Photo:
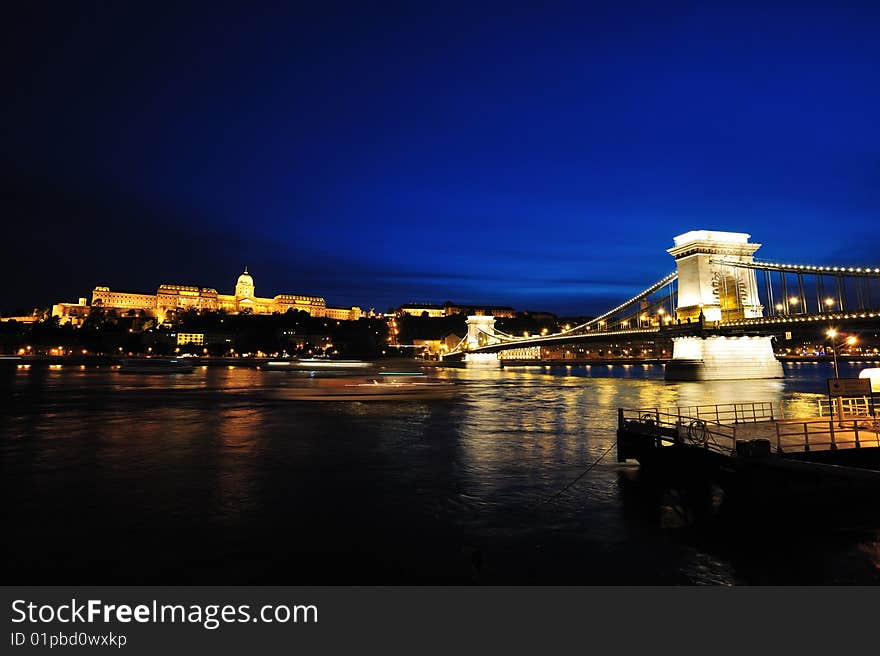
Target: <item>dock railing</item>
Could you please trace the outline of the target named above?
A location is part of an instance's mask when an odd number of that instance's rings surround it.
[[[691,406],[671,406],[656,408],[662,412],[684,418],[705,420],[720,424],[757,423],[755,422],[770,421],[785,417],[781,405],[771,402],[747,402],[745,403],[711,404]]]
[[[866,412],[864,403],[854,398],[854,403],[846,406],[844,416],[809,418],[785,418],[780,407],[770,402],[658,407],[619,410],[619,420],[622,428],[626,422],[635,422],[657,438],[659,447],[678,443],[688,443],[726,454],[737,452],[737,442],[763,438],[769,442],[771,450],[778,453],[845,448],[880,447],[880,420]]]
[[[727,456],[736,451],[737,432],[735,424],[725,424],[715,420],[717,418],[739,416],[753,417],[761,415],[752,411],[753,404],[743,404],[749,407],[749,412],[744,413],[738,408],[726,407],[722,405],[685,407],[628,409],[623,408],[619,409],[619,422],[621,429],[629,422],[637,423],[654,434],[660,446],[686,442]]]
[[[671,406],[647,408],[645,412],[660,412],[667,415],[671,415],[684,419],[697,419],[721,424],[755,423],[784,418],[784,413],[781,405],[771,402],[746,402],[744,403],[712,404],[689,406]]]
[[[767,402],[714,404],[710,405],[654,407],[620,410],[621,427],[626,422],[637,422],[645,429],[656,433],[659,447],[675,443],[689,443],[722,453],[729,454],[737,452],[737,442],[763,439],[769,442],[771,450],[779,453],[873,446],[880,447],[880,420],[870,414],[871,406],[860,399],[852,399],[852,403],[845,405],[843,416],[828,416],[826,399],[825,415],[815,418],[786,418],[778,404]]]
[[[776,450],[780,452],[800,450],[806,451],[845,448],[860,448],[864,446],[880,446],[880,423],[870,416],[845,416],[836,418],[798,419],[779,420],[775,422],[776,430]]]
[[[826,398],[822,398],[817,401],[819,417],[829,416],[840,414],[842,409],[842,414],[844,418],[853,418],[870,417],[874,415],[874,409],[872,401],[868,396],[863,397],[847,397],[836,399],[833,404]]]
[[[825,413],[817,418],[785,418],[780,405],[770,402],[765,402],[657,407],[619,410],[619,423],[637,422],[646,430],[656,434],[659,446],[681,443],[695,444],[720,453],[729,454],[736,452],[738,441],[762,438],[770,442],[771,451],[778,453],[845,448],[880,447],[880,420],[869,413],[872,409],[867,399],[845,399],[853,402],[844,406],[844,415],[831,417],[827,414],[828,401],[824,399]]]

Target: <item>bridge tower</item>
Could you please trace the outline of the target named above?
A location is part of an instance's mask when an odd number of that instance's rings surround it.
[[[749,234],[702,230],[696,230],[674,237],[674,247],[667,251],[676,259],[678,275],[678,299],[676,311],[676,322],[683,325],[694,323],[700,326],[700,334],[673,337],[673,356],[666,368],[666,380],[754,379],[783,377],[783,368],[773,353],[771,336],[731,336],[707,334],[703,329],[717,322],[764,316],[754,270],[735,266],[731,263],[751,263],[760,244],[749,243]]]
[[[466,340],[466,347],[468,351],[481,347],[499,343],[501,340],[495,336],[495,317],[490,315],[469,315],[467,319],[468,334]],[[500,366],[500,356],[496,353],[466,353],[464,361],[469,364],[474,364],[494,366]]]
[[[678,300],[676,313],[681,322],[698,321],[701,312],[707,322],[733,320],[763,316],[763,307],[760,302],[754,270],[737,267],[725,263],[753,263],[754,254],[761,245],[748,242],[750,235],[742,233],[696,230],[674,237],[674,247],[667,251],[676,259],[678,276]]]

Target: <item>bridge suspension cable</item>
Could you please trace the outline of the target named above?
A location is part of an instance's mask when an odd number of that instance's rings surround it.
[[[612,309],[588,321],[563,331],[547,335],[520,337],[497,331],[490,333],[481,327],[477,329],[488,336],[493,337],[505,342],[519,342],[526,341],[547,340],[577,333],[582,330],[599,324],[609,317],[643,300],[666,285],[670,285],[677,280],[678,275],[676,271],[665,276],[638,294]],[[668,302],[669,298],[665,297],[650,306],[650,308],[659,307]]]
[[[812,313],[810,296],[815,298],[815,313],[820,314],[835,310],[840,311],[877,309],[875,299],[880,298],[880,267],[808,265],[761,261],[738,261],[725,258],[716,258],[710,262],[725,268],[763,271],[763,287],[769,316],[801,316]]]
[[[660,289],[664,286],[677,280],[678,276],[677,270],[662,278],[641,292],[614,308],[584,323],[567,330],[556,334],[563,335],[572,333],[591,326],[596,325],[620,311],[640,301]]]
[[[526,343],[549,343],[567,336],[575,336],[580,331],[602,323],[605,319],[642,301],[666,285],[672,285],[677,279],[677,272],[672,272],[625,302],[595,318],[576,326],[559,332],[546,335],[522,336],[515,336],[499,330],[491,331],[482,326],[475,326],[478,332],[498,342],[507,344]],[[639,308],[639,312],[649,311],[672,302],[672,286],[668,294],[659,300],[652,303],[646,308]],[[646,332],[639,327],[638,329],[619,331],[621,334]],[[464,338],[452,352],[456,352],[466,344]],[[670,306],[670,317],[675,308]],[[609,334],[617,334],[618,331],[609,331]],[[491,343],[484,348],[492,348]]]
[[[758,261],[744,262],[721,259],[712,259],[712,263],[735,267],[769,271],[778,271],[795,274],[800,273],[818,275],[844,275],[848,277],[880,277],[880,267],[827,266],[813,265],[803,265]]]

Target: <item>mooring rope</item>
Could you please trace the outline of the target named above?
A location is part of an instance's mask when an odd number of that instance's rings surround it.
[[[573,486],[603,460],[616,445],[613,441],[612,444],[583,472],[576,478],[553,495],[544,500],[539,506],[542,506],[552,501],[558,497]]]

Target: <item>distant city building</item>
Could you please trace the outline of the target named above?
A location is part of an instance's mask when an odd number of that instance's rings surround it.
[[[427,304],[406,304],[397,309],[397,315],[405,314],[418,317],[424,316],[431,317],[439,317],[448,316],[446,308],[442,306]]]
[[[29,315],[12,316],[0,318],[0,322],[15,322],[25,324],[32,324],[41,320],[42,316],[35,310],[33,314]]]
[[[516,312],[513,308],[505,306],[473,305],[464,305],[453,308],[455,311],[450,314],[459,314],[489,316],[494,316],[500,318],[512,318],[516,316]]]
[[[535,312],[528,311],[520,313],[522,317],[529,317],[533,320],[537,322],[554,323],[557,321],[557,315],[547,312]]]
[[[205,333],[185,333],[181,332],[176,334],[176,342],[178,346],[190,344],[203,345],[205,344]]]
[[[456,334],[450,331],[443,334],[442,337],[434,339],[421,339],[419,338],[413,339],[413,344],[417,349],[416,353],[423,356],[436,357],[453,350],[459,345],[463,337]]]
[[[476,305],[455,304],[450,302],[440,305],[421,303],[412,303],[403,305],[397,309],[397,315],[425,316],[434,318],[448,316],[453,316],[458,314],[495,316],[500,318],[509,317],[514,317],[516,313],[513,308],[504,306]]]
[[[89,314],[90,308],[85,297],[80,297],[76,303],[60,302],[52,306],[52,317],[60,317],[60,323],[71,323],[76,326],[82,324]]]
[[[357,320],[363,315],[359,307],[341,308],[326,307],[325,298],[292,294],[280,294],[270,298],[256,297],[253,279],[246,269],[238,278],[232,295],[219,294],[216,289],[196,286],[163,284],[157,290],[156,294],[146,294],[112,290],[106,286],[96,286],[92,293],[91,308],[112,309],[125,312],[136,311],[164,321],[178,311],[191,309],[214,311],[222,310],[230,314],[248,313],[261,314],[283,313],[292,310],[304,311],[315,317],[325,317],[337,320]],[[59,316],[62,322],[80,322],[88,315],[90,308],[81,297],[79,304],[59,303],[53,306],[53,316]]]
[[[282,337],[291,348],[302,350],[311,347],[318,348],[324,350],[332,348],[332,336],[328,334],[300,334],[293,330],[289,330],[280,332]]]
[[[326,307],[323,316],[330,319],[339,320],[358,320],[363,316],[367,316],[359,307],[355,306],[349,308],[338,308]]]

